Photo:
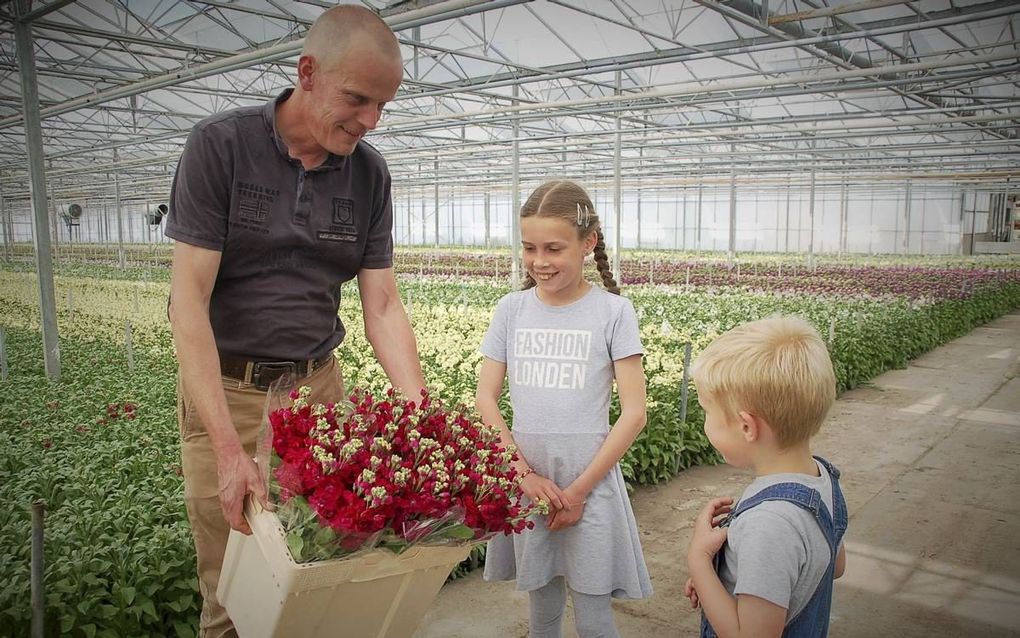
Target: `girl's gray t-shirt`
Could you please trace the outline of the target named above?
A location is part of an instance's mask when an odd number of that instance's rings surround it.
[[[605,433],[609,428],[608,413],[614,375],[613,361],[643,353],[635,311],[629,300],[593,286],[581,299],[563,306],[550,306],[539,300],[535,288],[507,295],[499,302],[481,348],[482,355],[506,363],[515,432],[588,432]]]

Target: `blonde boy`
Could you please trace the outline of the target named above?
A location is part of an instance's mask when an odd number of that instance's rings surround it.
[[[810,440],[818,431],[835,398],[835,376],[825,344],[810,323],[792,316],[776,316],[735,327],[711,343],[694,363],[693,377],[705,415],[705,433],[729,465],[753,469],[756,477],[735,506],[731,498],[714,499],[698,514],[687,556],[690,578],[684,588],[694,607],[702,607],[702,636],[764,636],[815,637],[827,635],[833,580],[843,574],[846,555],[841,543],[847,523],[846,505],[838,483],[839,472],[824,460],[811,454]]]

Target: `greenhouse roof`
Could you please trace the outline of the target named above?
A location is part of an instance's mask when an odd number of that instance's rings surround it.
[[[930,179],[1001,184],[1020,175],[1020,3],[1009,0],[582,0],[365,1],[395,29],[403,49],[406,81],[370,140],[388,159],[397,190],[443,186],[477,191],[510,188],[515,174],[523,181],[565,176],[607,183],[617,179],[632,187],[727,182],[732,179],[770,183],[795,182],[812,173],[822,181],[861,184],[886,180]],[[30,69],[19,69],[16,32],[32,40],[48,190],[57,198],[110,198],[116,183],[124,199],[164,197],[186,136],[195,122],[224,109],[263,102],[291,85],[304,31],[331,2],[118,0],[4,1],[0,3],[0,197],[25,200],[29,189],[22,79]]]

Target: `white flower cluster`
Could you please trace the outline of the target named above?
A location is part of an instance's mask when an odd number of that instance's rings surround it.
[[[412,471],[408,468],[402,468],[393,473],[393,480],[397,485],[402,486],[406,484],[409,479]]]
[[[312,456],[320,465],[324,474],[330,474],[335,468],[336,458],[324,448],[319,445],[313,445],[311,449]]]
[[[361,439],[353,439],[342,445],[340,452],[341,457],[344,461],[348,460],[363,447],[364,443]]]
[[[371,506],[379,506],[387,497],[386,487],[378,486],[371,489],[370,494],[365,497],[366,502]]]
[[[368,424],[362,414],[353,414],[350,418],[352,434],[364,433],[368,428]]]
[[[311,388],[308,386],[301,386],[298,390],[298,398],[293,401],[292,408],[294,410],[299,410],[308,405],[308,399],[311,394]]]
[[[435,473],[435,485],[432,492],[437,495],[449,489],[449,485],[450,477],[442,463],[433,463],[433,469]]]

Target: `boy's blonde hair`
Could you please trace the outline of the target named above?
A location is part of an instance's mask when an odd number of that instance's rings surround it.
[[[776,435],[780,447],[786,448],[806,440],[817,433],[835,399],[835,378],[831,361],[825,344],[815,328],[803,318],[778,315],[739,325],[714,340],[698,357],[693,366],[692,372],[699,394],[715,403],[730,418],[736,417],[740,411],[747,411],[767,421]]]

